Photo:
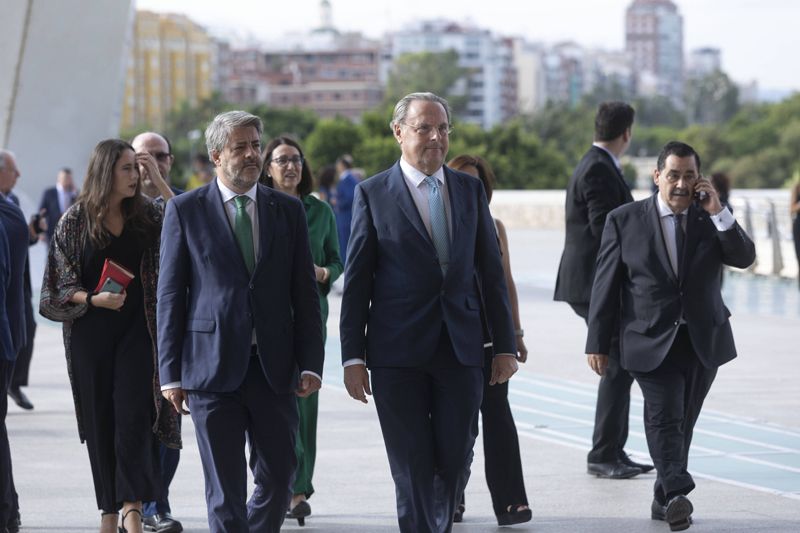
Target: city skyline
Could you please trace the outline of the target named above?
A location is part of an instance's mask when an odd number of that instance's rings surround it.
[[[523,3],[507,0],[469,6],[467,11],[454,0],[441,0],[435,3],[407,0],[402,3],[402,10],[389,0],[378,0],[365,4],[357,0],[332,0],[333,26],[342,31],[359,31],[370,37],[380,37],[385,31],[394,31],[416,20],[438,18],[470,23],[503,36],[522,36],[528,40],[549,43],[573,41],[584,46],[616,50],[624,49],[625,30],[624,26],[625,10],[632,0],[608,0],[602,4],[583,0]],[[684,54],[696,48],[709,46],[721,49],[723,70],[739,83],[757,82],[764,97],[775,91],[785,94],[800,90],[800,76],[784,60],[790,50],[800,48],[800,37],[793,26],[800,17],[800,3],[789,0],[736,1],[712,0],[675,1],[684,21]],[[277,43],[283,35],[306,31],[320,26],[319,0],[295,0],[296,12],[307,14],[305,18],[289,16],[283,9],[276,22],[270,19],[276,5],[255,3],[250,0],[226,0],[224,9],[210,0],[136,0],[139,9],[186,14],[196,22],[207,27],[215,36],[234,41]]]

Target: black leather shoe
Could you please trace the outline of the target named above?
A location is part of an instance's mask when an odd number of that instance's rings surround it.
[[[173,518],[170,513],[166,513],[162,514],[156,514],[152,516],[143,517],[142,521],[144,530],[160,533],[180,533],[183,529],[182,524]]]
[[[616,479],[628,479],[642,473],[642,470],[636,467],[630,466],[620,461],[615,462],[601,463],[587,463],[587,473],[601,478]]]
[[[627,454],[623,454],[623,455],[620,459],[622,463],[632,467],[639,468],[643,474],[652,471],[654,468],[654,466],[650,464],[646,464],[634,462]]]
[[[21,390],[19,387],[13,387],[8,390],[8,394],[17,405],[21,408],[28,410],[32,410],[34,406],[27,397]]]
[[[498,526],[505,526],[523,523],[530,521],[532,518],[532,512],[530,508],[520,509],[521,505],[513,505],[509,507],[508,512],[501,514],[497,516]]]
[[[458,504],[454,512],[454,516],[453,521],[455,523],[461,523],[463,520],[463,516],[465,512],[465,505],[463,504]]]
[[[651,518],[654,520],[660,520],[668,522],[671,531],[681,531],[689,528],[692,523],[692,518],[693,506],[689,499],[683,495],[678,495],[671,499],[666,505],[662,505],[654,499],[651,505]]]

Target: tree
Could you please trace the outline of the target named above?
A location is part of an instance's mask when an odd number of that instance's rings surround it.
[[[247,110],[253,114],[259,116],[262,120],[264,128],[264,134],[265,140],[279,136],[287,135],[296,139],[302,139],[308,136],[314,129],[319,119],[315,113],[311,110],[295,108],[289,109],[279,109],[273,108],[261,104]]]
[[[318,122],[313,130],[305,140],[304,146],[306,154],[316,170],[324,165],[334,163],[337,158],[344,154],[353,154],[355,150],[362,142],[361,130],[346,118],[338,117],[333,119],[323,119]],[[356,160],[357,165],[361,164]]]
[[[717,70],[707,75],[699,78],[689,79],[686,84],[685,93],[685,100],[687,121],[691,124],[717,124],[725,122],[733,116],[739,109],[739,89],[724,72]]]
[[[459,54],[453,50],[439,53],[427,52],[401,54],[395,61],[388,78],[384,101],[393,105],[406,95],[415,92],[432,92],[448,100],[453,114],[459,114],[466,109],[469,94],[466,81],[468,70],[458,65]]]

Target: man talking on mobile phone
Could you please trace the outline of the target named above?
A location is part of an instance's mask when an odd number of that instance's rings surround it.
[[[603,231],[590,302],[586,350],[589,366],[600,375],[606,371],[611,340],[617,326],[620,339],[619,364],[630,373],[639,384],[645,400],[644,421],[649,450],[657,471],[651,514],[651,519],[667,521],[672,532],[690,528],[693,507],[686,495],[696,486],[687,469],[688,454],[694,426],[719,366],[737,357],[729,319],[730,314],[721,297],[720,272],[724,264],[745,269],[755,260],[755,246],[727,208],[723,207],[711,182],[700,175],[700,157],[692,147],[682,142],[671,142],[662,147],[653,179],[659,190],[650,198],[624,205],[610,212]],[[694,203],[696,193],[704,198]]]

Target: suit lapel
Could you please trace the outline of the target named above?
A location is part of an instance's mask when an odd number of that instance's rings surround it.
[[[658,259],[669,276],[671,281],[677,285],[678,279],[675,274],[667,251],[665,237],[661,223],[661,219],[657,204],[657,193],[651,197],[650,201],[644,202],[643,207],[644,211],[645,227],[649,228],[651,232],[650,240],[654,243],[655,252]]]
[[[398,161],[393,168],[387,180],[387,189],[389,193],[394,199],[400,210],[423,239],[426,240],[433,248],[433,244],[416,207],[407,186]]]
[[[206,185],[203,194],[198,194],[198,201],[205,212],[209,214],[207,225],[213,233],[213,242],[218,243],[222,257],[233,257],[238,263],[243,271],[248,272],[242,254],[237,242],[222,200],[221,194],[215,180],[212,180],[210,184]]]
[[[277,229],[276,224],[277,219],[276,214],[277,205],[273,197],[274,193],[267,186],[258,185],[257,190],[257,205],[259,236],[259,252],[254,270],[254,275],[266,261],[273,239],[274,234]]]

